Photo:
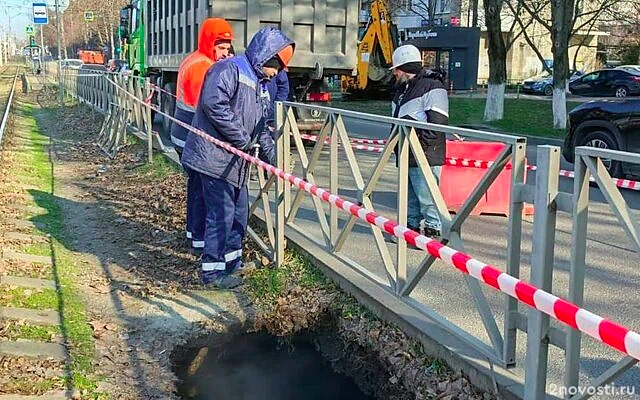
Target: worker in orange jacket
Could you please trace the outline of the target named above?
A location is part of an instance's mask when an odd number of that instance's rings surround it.
[[[230,56],[231,44],[233,37],[231,25],[225,20],[221,18],[209,18],[203,21],[199,34],[198,48],[184,59],[179,69],[177,84],[177,96],[174,118],[191,125],[200,94],[205,75],[210,66],[216,62]],[[193,249],[202,249],[204,245],[204,235],[206,211],[200,175],[191,169],[185,167],[188,176],[187,191],[187,206],[186,233],[187,239],[191,240]],[[171,139],[175,146],[177,152],[181,156],[188,133],[187,129],[174,123],[171,130]]]

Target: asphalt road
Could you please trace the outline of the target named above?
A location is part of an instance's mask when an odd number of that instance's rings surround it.
[[[590,198],[586,279],[584,308],[623,324],[636,331],[640,331],[640,270],[638,266],[638,255],[634,252],[626,235],[597,188],[591,187]],[[488,344],[489,340],[464,279],[457,269],[437,261],[414,291],[412,297],[427,305],[469,333]],[[462,231],[465,251],[479,260],[492,264],[501,269],[505,267],[507,250],[507,218],[503,216],[472,216],[464,223]],[[340,253],[384,279],[385,273],[370,227],[363,223],[357,223]],[[572,233],[570,215],[560,214],[557,223],[555,242],[553,293],[565,297],[568,290]],[[581,366],[581,385],[587,385],[590,380],[602,373],[622,357],[620,353],[584,335]],[[395,219],[397,196],[397,171],[391,159],[372,197],[377,211]],[[323,242],[317,215],[309,196],[305,196],[294,223],[319,242]],[[351,138],[387,138],[389,126],[346,117],[345,124]],[[521,277],[529,281],[533,223],[533,216],[527,216],[523,225],[521,248]],[[561,384],[564,371],[564,356],[561,350],[551,347],[549,358],[548,385]],[[339,158],[339,194],[349,200],[355,197],[353,176],[345,158]],[[635,395],[627,395],[625,399],[640,399],[640,367],[636,366],[615,380],[615,386],[629,386],[635,388]],[[498,325],[502,329],[504,317],[504,296],[489,288],[483,288]],[[377,155],[373,153],[355,152],[366,183],[375,166]],[[315,175],[316,183],[328,189],[328,152],[321,156]],[[516,372],[524,377],[524,363],[526,347],[526,334],[518,333]],[[622,191],[637,219],[640,206],[640,192]],[[423,258],[422,251],[408,250],[409,277]],[[560,191],[572,192],[572,179],[560,178]],[[535,164],[537,152],[535,146],[528,146],[527,155],[530,163]],[[299,159],[293,172],[300,177],[302,173]],[[535,183],[535,172],[528,172],[527,182]],[[395,244],[387,243],[388,247],[395,261]],[[571,165],[562,160],[562,169],[573,169]],[[620,399],[620,396],[601,396],[602,399]],[[346,215],[341,214],[340,227],[346,222]],[[168,138],[163,137],[163,142],[169,144]],[[324,206],[327,216],[329,207]],[[526,314],[527,307],[521,307]],[[554,320],[553,325],[560,327]],[[294,159],[298,158],[294,150]]]
[[[640,332],[640,271],[637,267],[638,258],[620,225],[606,203],[598,188],[592,187],[590,191],[590,205],[585,293],[585,308],[602,316],[610,318]],[[437,261],[411,296],[437,311],[446,318],[488,344],[489,340],[464,279],[456,269]],[[507,245],[507,218],[502,216],[482,216],[471,216],[463,226],[462,234],[466,252],[474,257],[503,269],[506,263]],[[341,253],[384,279],[385,272],[369,227],[359,222],[347,242]],[[557,221],[553,287],[553,294],[567,296],[571,253],[571,217],[561,213]],[[599,375],[621,358],[621,354],[587,337],[583,341],[581,369],[581,384],[586,385],[590,379]],[[395,163],[391,159],[372,197],[377,211],[395,219],[397,192]],[[351,137],[374,138],[385,138],[390,130],[387,126],[348,118],[344,122]],[[294,222],[322,244],[322,237],[314,207],[307,195]],[[521,277],[529,280],[533,225],[533,216],[527,216],[523,227]],[[564,371],[564,354],[558,348],[550,350],[548,383],[561,384]],[[339,194],[347,198],[354,198],[354,181],[345,158],[341,157],[339,162],[340,178]],[[503,326],[504,297],[488,287],[485,291],[499,328]],[[640,368],[636,367],[615,380],[616,386],[635,385],[636,395],[625,398],[640,399]],[[355,152],[366,183],[378,157],[375,153]],[[316,183],[328,188],[328,153],[324,152],[315,175]],[[517,347],[518,365],[515,370],[524,376],[524,361],[527,335],[519,334]],[[624,191],[624,196],[637,217],[640,206],[640,192]],[[408,250],[409,271],[414,270],[424,257],[419,250]],[[560,177],[560,191],[572,192],[573,180]],[[534,165],[537,153],[535,146],[529,146],[526,154]],[[527,181],[535,183],[535,172],[528,172]],[[294,171],[299,177],[302,172],[299,161]],[[389,242],[388,246],[395,260],[395,246]],[[573,169],[571,165],[562,160],[562,169]],[[622,398],[618,396],[603,397],[613,399]],[[343,217],[340,226],[347,221]]]

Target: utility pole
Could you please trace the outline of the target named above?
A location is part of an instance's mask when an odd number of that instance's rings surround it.
[[[45,49],[44,45],[44,41],[43,34],[44,27],[42,24],[40,27],[41,44],[40,55],[40,59],[41,69],[43,76],[45,84],[46,86],[46,66],[44,58],[44,49]]]
[[[55,0],[56,27],[57,42],[58,52],[57,73],[59,93],[59,101],[63,106],[63,98],[62,75],[62,66],[61,61],[62,63],[61,54],[62,54],[61,47],[60,21],[59,2],[60,0]]]

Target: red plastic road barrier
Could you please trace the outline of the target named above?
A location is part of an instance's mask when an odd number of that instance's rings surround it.
[[[501,271],[491,265],[483,263],[463,253],[444,245],[436,240],[420,234],[404,226],[373,211],[348,201],[330,192],[241,151],[229,144],[216,139],[202,131],[174,118],[151,106],[158,112],[206,140],[234,154],[306,192],[370,224],[375,225],[384,231],[417,247],[461,271],[514,298],[622,352],[640,360],[640,334],[624,326],[603,318],[580,307]],[[114,85],[136,101],[145,104],[143,100],[139,99],[112,81]]]
[[[493,161],[479,161],[483,160],[495,160],[506,147],[504,143],[488,142],[447,141],[446,147],[447,159],[447,165],[443,166],[440,182],[440,188],[444,199],[449,211],[456,212],[466,201],[485,174],[485,169],[493,165]],[[511,187],[511,174],[508,168],[501,172],[471,213],[473,215],[488,214],[509,215]],[[527,215],[533,214],[534,208],[530,205],[525,205],[523,212]],[[479,160],[470,160],[469,156],[477,157]]]

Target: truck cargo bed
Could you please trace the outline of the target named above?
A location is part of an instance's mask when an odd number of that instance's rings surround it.
[[[359,0],[146,0],[146,35],[148,54],[148,67],[166,70],[177,70],[183,57],[194,49],[201,21],[208,16],[225,18],[232,24],[236,38],[233,43],[236,50],[242,51],[255,32],[265,26],[273,26],[281,29],[296,42],[296,51],[290,67],[292,73],[304,69],[315,69],[318,64],[325,73],[349,74],[356,64]]]

